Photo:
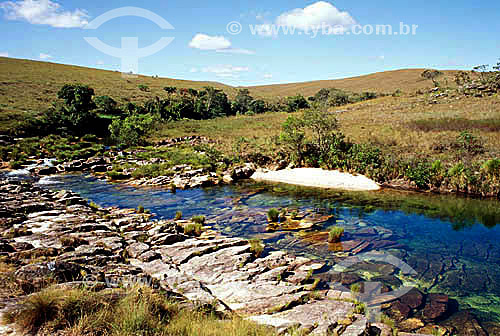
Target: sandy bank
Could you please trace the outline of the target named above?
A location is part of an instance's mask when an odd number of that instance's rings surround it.
[[[276,171],[264,171],[260,170],[255,173],[251,178],[257,181],[275,182],[312,187],[338,189],[354,191],[366,191],[379,190],[380,186],[374,181],[362,175],[355,176],[347,173],[343,173],[339,171],[329,171],[317,168],[298,168]]]

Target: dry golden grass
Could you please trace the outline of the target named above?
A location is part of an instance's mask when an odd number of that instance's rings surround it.
[[[299,93],[307,97],[313,95],[323,88],[336,88],[354,92],[362,92],[366,91],[382,93],[391,93],[399,89],[400,90],[407,93],[414,92],[420,89],[433,88],[433,81],[424,79],[420,76],[425,69],[404,69],[400,70],[381,72],[357,77],[335,80],[326,80],[296,83],[249,87],[251,93],[256,96],[269,97],[284,97],[297,94]],[[444,75],[436,79],[447,86],[454,86],[454,80],[455,74],[459,71],[443,71]]]
[[[453,160],[455,153],[448,152],[440,153],[433,150],[434,145],[455,140],[462,131],[467,130],[479,136],[484,140],[486,151],[481,157],[485,159],[500,157],[500,131],[495,127],[484,127],[485,123],[500,124],[500,100],[498,95],[484,98],[469,98],[462,96],[440,99],[438,104],[428,103],[434,99],[427,95],[396,97],[389,96],[337,108],[330,109],[331,112],[339,111],[338,115],[341,131],[353,141],[361,143],[373,143],[385,151],[405,157],[420,155],[427,155],[446,161]],[[180,121],[166,125],[156,134],[154,138],[175,137],[190,135],[199,135],[209,137],[218,143],[218,147],[226,153],[234,152],[234,144],[244,136],[252,146],[269,155],[273,153],[271,138],[280,134],[282,124],[291,113],[268,113],[255,116],[240,116],[203,121]],[[464,128],[456,127],[452,130],[443,130],[423,131],[414,126],[414,122],[424,120],[439,120],[444,118],[460,120],[455,124]]]
[[[61,334],[74,336],[93,335],[126,336],[144,335],[171,336],[261,336],[274,335],[274,332],[270,329],[242,319],[236,316],[221,320],[212,310],[181,308],[178,303],[168,299],[164,293],[154,291],[147,287],[137,287],[127,291],[101,292],[96,293],[85,290],[75,289],[67,290],[50,288],[30,296],[15,310],[4,315],[4,322],[16,324],[25,331],[41,334]]]
[[[97,96],[104,95],[110,96],[119,103],[133,102],[140,103],[157,96],[166,96],[163,87],[170,86],[200,89],[206,86],[213,86],[224,90],[230,97],[234,97],[238,88],[214,82],[201,82],[142,76],[131,79],[124,79],[119,72],[103,70],[44,62],[0,57],[0,131],[4,131],[29,115],[36,115],[51,105],[56,98],[57,92],[66,83],[81,83],[89,85],[94,89]],[[404,92],[413,92],[417,90],[432,87],[432,82],[421,78],[422,69],[411,69],[384,72],[363,76],[338,80],[251,87],[250,91],[256,97],[272,99],[294,95],[300,93],[306,96],[313,95],[322,88],[329,88],[334,87],[355,92],[370,91],[387,93],[400,89]],[[454,71],[446,71],[444,76],[439,78],[440,82],[453,84]],[[145,85],[149,87],[149,92],[140,91],[138,85]]]

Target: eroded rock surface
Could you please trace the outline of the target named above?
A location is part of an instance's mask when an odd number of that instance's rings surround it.
[[[149,215],[130,210],[90,207],[84,199],[71,192],[54,192],[38,188],[29,182],[0,181],[0,232],[0,256],[16,267],[16,278],[25,294],[36,292],[49,281],[70,286],[85,284],[94,288],[126,286],[139,282],[146,283],[196,302],[215,304],[219,310],[241,314],[257,322],[273,326],[284,333],[289,328],[295,327],[314,335],[376,335],[385,329],[370,325],[364,316],[352,314],[355,306],[349,293],[332,290],[317,291],[314,272],[322,268],[323,263],[302,257],[296,257],[280,251],[271,251],[257,258],[246,239],[209,235],[198,238],[185,235],[181,225],[174,221],[151,221]],[[435,297],[430,301],[427,316],[432,319],[441,312],[444,298]],[[406,299],[405,305],[414,307],[421,304],[419,296]],[[6,298],[1,298],[0,309],[5,309]]]

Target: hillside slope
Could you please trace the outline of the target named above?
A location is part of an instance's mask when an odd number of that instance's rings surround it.
[[[399,89],[404,92],[415,92],[416,90],[434,87],[432,81],[423,79],[420,74],[426,69],[403,69],[376,73],[357,77],[335,80],[324,80],[299,83],[282,84],[248,87],[255,96],[274,97],[278,96],[283,97],[297,94],[299,93],[305,96],[311,96],[323,88],[336,88],[356,92],[370,91],[375,92],[391,93]],[[449,86],[454,86],[454,76],[459,71],[443,71],[444,75],[438,78],[438,81],[443,83],[447,82]]]
[[[171,86],[200,89],[209,85],[222,89],[229,94],[234,94],[236,89],[220,83],[212,82],[201,82],[142,76],[131,79],[124,79],[119,72],[102,70],[82,67],[44,62],[0,57],[0,130],[4,130],[17,121],[22,119],[28,115],[36,114],[50,106],[55,99],[58,91],[66,83],[85,83],[95,89],[96,95],[109,95],[121,104],[128,101],[135,102],[143,102],[155,96],[166,96],[166,92],[162,90],[166,86]],[[146,85],[150,88],[149,92],[144,92],[138,89],[138,85]]]
[[[208,85],[223,89],[230,97],[234,97],[238,88],[215,82],[202,82],[143,76],[124,80],[119,72],[45,62],[0,57],[0,131],[10,128],[17,122],[30,115],[34,115],[50,106],[55,99],[58,91],[66,83],[84,83],[95,89],[96,95],[109,95],[121,104],[128,102],[143,102],[156,96],[165,96],[164,87],[169,86],[200,89]],[[338,80],[329,80],[286,84],[249,87],[252,95],[256,97],[272,99],[294,95],[300,93],[306,96],[313,95],[322,88],[329,88],[333,87],[356,92],[369,91],[391,93],[400,88],[403,92],[413,92],[417,90],[432,87],[432,82],[421,78],[422,69],[408,69],[378,73],[357,77]],[[438,79],[443,82],[447,81],[451,86],[455,71],[446,71],[444,76]],[[149,87],[149,92],[140,91],[138,85],[145,85]]]

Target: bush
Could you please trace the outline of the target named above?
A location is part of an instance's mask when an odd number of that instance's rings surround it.
[[[118,108],[118,106],[117,102],[110,97],[108,96],[99,96],[94,99],[94,101],[97,107],[97,113],[100,113],[106,115],[120,115],[124,112]]]
[[[482,168],[488,175],[493,176],[500,177],[500,159],[491,159],[484,163],[484,164],[482,167]]]
[[[250,246],[250,250],[256,258],[260,257],[262,253],[264,250],[264,245],[260,239],[251,239],[250,241],[249,239]]]
[[[432,170],[430,164],[426,161],[422,161],[416,160],[418,161],[413,161],[408,164],[406,168],[405,173],[406,177],[411,181],[415,182],[418,188],[423,189],[428,189],[429,185],[431,181],[431,177],[433,176]]]
[[[197,224],[204,225],[206,220],[205,216],[203,216],[199,215],[201,216],[196,216],[192,217],[191,221],[192,221]]]
[[[152,130],[154,124],[157,119],[155,116],[148,114],[139,115],[135,114],[129,116],[123,120],[115,119],[109,127],[112,139],[118,143],[130,146],[135,145],[144,144],[146,135]]]
[[[139,85],[138,86],[139,90],[144,92],[148,92],[149,91],[149,87],[146,85],[141,84]]]
[[[301,95],[296,95],[298,96],[287,97],[286,104],[287,108],[287,112],[295,112],[301,109],[309,108],[309,104],[305,98]]]
[[[278,210],[273,208],[269,210],[267,214],[268,215],[268,219],[269,221],[274,223],[279,221],[279,215],[280,215]]]
[[[183,215],[181,211],[177,211],[175,215],[174,221],[175,220],[181,220]]]
[[[202,232],[203,227],[202,224],[198,223],[190,223],[184,226],[184,234],[189,235],[200,236]]]
[[[340,242],[340,240],[344,233],[344,228],[336,226],[336,227],[331,228],[329,232],[328,241],[330,243],[335,243]]]

